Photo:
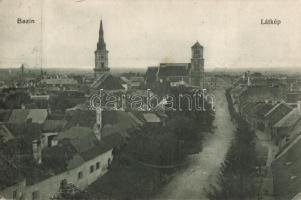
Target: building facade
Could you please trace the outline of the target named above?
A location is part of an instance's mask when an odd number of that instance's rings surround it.
[[[191,48],[192,55],[191,58],[190,63],[162,63],[158,66],[149,67],[146,73],[146,84],[151,84],[154,82],[162,82],[166,81],[171,83],[171,85],[177,85],[181,84],[184,85],[189,85],[197,87],[204,87],[204,82],[205,78],[204,73],[204,65],[203,50],[203,46],[197,41]]]
[[[109,72],[110,68],[108,66],[108,51],[106,48],[106,44],[104,40],[104,33],[103,28],[102,21],[101,19],[99,33],[99,37],[97,45],[97,48],[94,53],[95,53],[95,66],[94,70],[95,78],[97,78],[101,75],[105,73]]]

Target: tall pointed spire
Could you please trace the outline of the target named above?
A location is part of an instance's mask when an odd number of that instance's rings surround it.
[[[102,20],[100,22],[99,37],[99,39],[97,45],[97,49],[101,49],[104,48],[105,50],[106,46],[106,45],[104,41],[104,33],[103,29]]]
[[[95,53],[95,69],[94,67],[95,76],[96,78],[105,73],[109,71],[110,69],[108,66],[108,51],[106,48],[106,44],[104,40],[104,34],[102,20],[100,20],[99,36],[97,46],[97,48],[94,53]]]

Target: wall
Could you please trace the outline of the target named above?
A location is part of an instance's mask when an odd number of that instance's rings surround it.
[[[13,199],[13,194],[15,190],[17,193],[17,198],[21,198],[21,196],[22,196],[26,186],[26,183],[25,178],[24,180],[10,187],[6,188],[2,191],[0,193],[0,197],[4,197],[6,199]]]
[[[78,167],[68,171],[51,177],[33,185],[27,186],[26,191],[26,200],[32,200],[32,193],[39,190],[39,199],[43,200],[47,200],[54,196],[58,193],[60,186],[62,180],[66,179],[68,183],[72,183],[80,189],[84,189],[85,188],[107,172],[108,159],[113,159],[112,154],[112,149],[100,155],[95,158],[88,161]],[[83,178],[78,179],[78,174],[81,170],[83,173]],[[94,164],[94,172],[90,174],[90,166]],[[100,161],[100,168],[96,170],[96,163]]]

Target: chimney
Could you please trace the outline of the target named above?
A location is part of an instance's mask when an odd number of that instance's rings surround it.
[[[299,101],[301,100],[297,101],[297,107],[299,112],[301,113],[301,101]]]
[[[47,106],[47,109],[48,115],[51,115],[52,113],[51,107],[49,103]]]
[[[33,140],[32,143],[32,148],[34,160],[39,164],[43,163],[42,162],[42,154],[41,156],[42,152],[41,145],[39,140]]]
[[[96,123],[94,129],[94,133],[95,135],[98,140],[101,140],[101,136],[102,122],[102,111],[100,107],[97,107],[96,110]]]
[[[24,109],[26,108],[24,104],[22,102],[21,107],[21,109],[25,110]]]
[[[249,76],[248,75],[247,81],[247,85],[250,86],[251,86],[251,81]]]

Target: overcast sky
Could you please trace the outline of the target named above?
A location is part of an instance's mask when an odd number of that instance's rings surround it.
[[[109,67],[131,67],[144,68],[163,62],[190,62],[191,52],[190,48],[197,40],[204,46],[205,68],[210,69],[217,67],[296,67],[301,66],[301,0],[283,1],[271,0],[267,1],[237,0],[229,1],[223,0],[209,1],[199,0],[195,1],[185,0],[70,0],[42,0],[0,0],[0,67],[18,67],[22,62],[32,67],[39,67],[42,60],[44,67],[54,67],[58,68],[71,67],[92,69],[94,65],[94,52],[96,48],[100,19],[103,19],[105,39],[109,53]],[[261,19],[276,19],[282,20],[280,25],[261,25]],[[30,19],[36,20],[34,24],[17,24],[17,18]]]

